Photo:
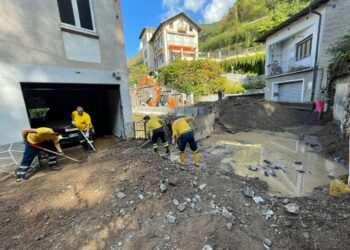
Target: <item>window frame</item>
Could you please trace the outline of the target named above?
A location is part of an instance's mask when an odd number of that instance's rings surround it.
[[[296,44],[296,51],[295,53],[296,61],[300,61],[306,58],[311,57],[312,53],[312,47],[313,39],[313,35],[311,35]],[[307,51],[308,47],[309,44],[309,51]]]
[[[70,0],[72,5],[74,21],[75,21],[75,25],[65,23],[60,20],[60,24],[61,28],[65,28],[66,29],[89,34],[96,35],[97,33],[95,19],[93,8],[92,0],[88,0],[89,2],[90,7],[90,11],[92,23],[93,30],[88,29],[81,27],[80,17],[79,12],[77,0]]]

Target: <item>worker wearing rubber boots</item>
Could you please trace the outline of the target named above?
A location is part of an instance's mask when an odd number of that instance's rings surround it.
[[[192,121],[194,119],[192,118],[180,118],[172,122],[173,142],[174,143],[176,142],[180,151],[180,157],[179,164],[184,166],[185,162],[185,149],[187,144],[189,144],[191,149],[194,154],[194,163],[196,167],[200,166],[199,152],[197,144],[195,140],[194,133],[193,129],[191,127],[188,122]]]
[[[72,124],[78,128],[79,130],[78,135],[78,139],[80,143],[86,151],[90,150],[94,150],[93,149],[89,144],[89,142],[85,139],[89,140],[91,144],[93,144],[94,130],[92,124],[90,115],[88,113],[84,112],[84,109],[80,106],[78,106],[76,110],[77,111],[72,112]]]
[[[148,133],[148,136],[151,137],[151,138],[153,145],[154,152],[157,153],[158,151],[158,140],[160,139],[163,144],[163,146],[166,150],[166,154],[169,154],[170,152],[169,148],[169,144],[166,138],[165,132],[163,126],[160,121],[159,118],[155,117],[146,116],[143,118],[146,124],[146,129]]]
[[[25,148],[22,160],[20,165],[16,171],[17,182],[20,182],[25,179],[25,176],[30,167],[31,163],[38,154],[40,150],[38,146],[55,151],[56,151],[64,157],[64,153],[63,153],[59,143],[60,136],[50,128],[41,127],[43,128],[31,129],[26,129],[22,130],[22,136],[25,143]],[[53,154],[49,154],[49,159],[48,164],[51,170],[58,170],[62,169],[57,165],[57,157]]]

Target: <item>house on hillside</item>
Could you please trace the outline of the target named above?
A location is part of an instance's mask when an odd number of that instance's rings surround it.
[[[257,41],[266,43],[266,67],[265,71],[267,84],[266,93],[266,100],[285,102],[310,102],[324,97],[323,95],[327,87],[327,70],[331,57],[327,51],[337,39],[350,31],[350,16],[348,12],[350,8],[350,1],[338,0],[316,0],[309,6],[260,37]]]
[[[70,115],[77,105],[82,105],[92,118],[97,134],[102,135],[112,135],[129,137],[133,136],[132,125],[132,115],[126,56],[125,54],[120,1],[100,0],[52,0],[48,1],[36,0],[27,1],[19,0],[1,1],[0,8],[1,17],[0,22],[0,90],[0,145],[22,141],[21,130],[28,127],[49,126],[59,123],[65,128],[66,124],[70,124]]]
[[[198,52],[198,41],[199,33],[201,30],[200,26],[187,15],[183,12],[182,12],[162,22],[156,29],[148,28],[143,29],[139,37],[142,43],[144,63],[152,70],[158,70],[167,65],[177,58],[185,60],[195,58]]]

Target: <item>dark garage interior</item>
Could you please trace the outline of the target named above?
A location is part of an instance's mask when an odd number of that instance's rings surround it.
[[[44,126],[54,128],[58,130],[71,125],[71,113],[75,110],[78,105],[83,107],[85,112],[89,113],[97,136],[117,134],[120,116],[119,112],[120,100],[119,85],[66,84],[52,83],[22,83],[21,86],[31,126],[33,128]]]

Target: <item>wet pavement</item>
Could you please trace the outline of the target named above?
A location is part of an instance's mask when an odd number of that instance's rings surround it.
[[[341,165],[324,158],[313,152],[312,148],[301,141],[295,135],[287,133],[240,133],[233,135],[214,135],[202,143],[206,147],[211,147],[210,154],[222,154],[222,161],[220,167],[233,171],[237,174],[245,177],[258,178],[268,183],[273,194],[282,196],[295,197],[311,194],[315,187],[329,184],[333,179],[347,174],[347,169]]]

